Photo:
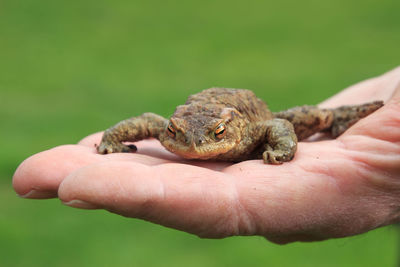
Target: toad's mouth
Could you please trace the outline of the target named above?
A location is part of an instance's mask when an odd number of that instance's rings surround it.
[[[220,155],[224,154],[228,152],[234,148],[237,142],[228,142],[202,145],[198,146],[194,143],[186,146],[180,146],[172,142],[163,142],[162,144],[166,149],[175,154],[187,159],[198,159],[205,160],[215,158]]]

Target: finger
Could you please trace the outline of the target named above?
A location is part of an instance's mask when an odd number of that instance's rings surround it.
[[[13,185],[14,189],[20,196],[30,198],[47,198],[56,197],[59,183],[72,171],[96,161],[100,159],[93,153],[91,153],[89,148],[81,146],[69,145],[65,145],[33,155],[20,164],[13,177]]]
[[[399,83],[398,83],[396,88],[389,101],[389,103],[393,103],[397,105],[400,105],[400,80]]]
[[[62,180],[72,172],[94,163],[104,161],[118,161],[139,162],[148,165],[155,165],[169,162],[168,160],[132,153],[117,153],[106,155],[101,155],[97,154],[94,148],[77,145],[64,145],[34,155],[24,161],[17,169],[13,178],[13,185],[16,192],[21,196],[27,198],[48,198],[57,197],[57,193],[58,187]]]
[[[236,189],[229,175],[194,166],[178,164],[167,164],[151,167],[139,164],[108,162],[102,162],[76,171],[64,180],[59,189],[59,198],[67,205],[80,208],[102,208],[125,216],[143,219],[159,224],[206,237],[218,237],[234,235],[239,233],[238,226],[242,224],[237,207]]]
[[[100,143],[103,133],[104,132],[100,132],[89,135],[78,142],[79,145],[82,145],[90,147],[94,147]]]
[[[341,105],[347,105],[360,104],[376,100],[382,100],[386,102],[392,95],[395,89],[398,85],[400,81],[400,67],[398,67],[378,77],[366,80],[352,86],[344,90],[330,98],[320,104],[320,106],[326,108],[330,108],[335,107]]]

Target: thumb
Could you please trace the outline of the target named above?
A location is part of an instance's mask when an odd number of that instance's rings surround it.
[[[101,208],[124,216],[138,218],[198,235],[204,237],[223,237],[239,234],[238,226],[240,222],[236,207],[236,197],[235,188],[228,175],[207,169],[180,164],[168,164],[151,167],[131,162],[103,162],[98,164],[94,164],[76,171],[64,180],[60,186],[58,194],[60,199],[67,205],[79,208],[92,209]]]

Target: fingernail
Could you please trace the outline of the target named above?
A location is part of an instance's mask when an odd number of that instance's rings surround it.
[[[27,193],[22,195],[18,194],[19,197],[24,198],[37,199],[41,199],[52,198],[57,197],[57,193],[52,191],[41,191],[33,189]]]
[[[74,200],[73,200],[66,202],[63,201],[62,203],[65,205],[76,208],[87,209],[99,209],[99,207],[91,203],[86,202],[81,200],[76,200],[78,199]]]

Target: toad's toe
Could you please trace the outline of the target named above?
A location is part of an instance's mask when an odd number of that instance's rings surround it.
[[[291,151],[274,150],[270,148],[263,152],[263,159],[265,164],[269,164],[278,165],[284,163],[282,162],[287,162],[293,159],[293,153],[289,152]]]
[[[105,142],[101,142],[101,143],[97,148],[98,153],[101,154],[117,153],[121,152],[124,153],[135,152],[137,151],[137,147],[134,145],[125,145],[121,143],[115,143]]]

